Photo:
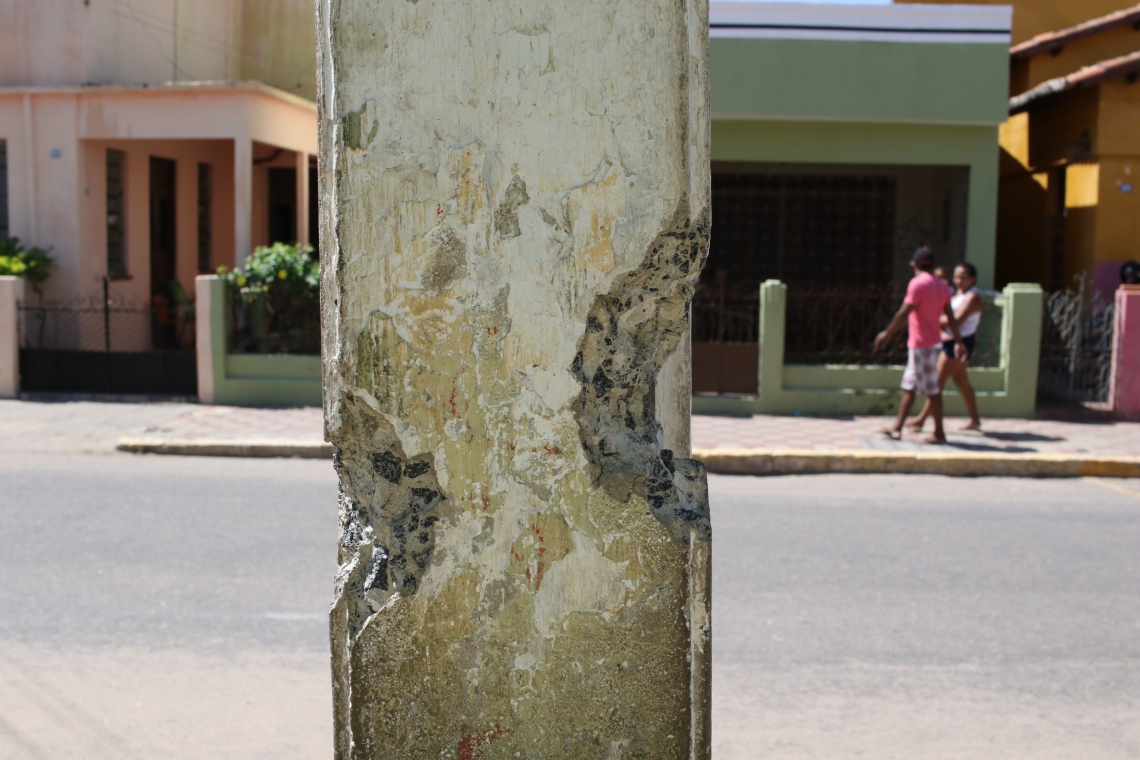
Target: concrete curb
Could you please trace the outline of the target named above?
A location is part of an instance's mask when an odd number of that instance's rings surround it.
[[[694,449],[693,457],[703,462],[710,473],[738,475],[774,475],[840,473],[865,474],[936,474],[961,477],[994,476],[1047,478],[1096,476],[1101,477],[1140,478],[1140,457],[1085,456],[1061,454],[944,453],[890,452],[851,450],[826,451],[802,450],[723,449]],[[220,456],[262,458],[284,457],[332,459],[334,449],[330,443],[311,441],[274,441],[124,438],[118,442],[117,449],[124,452],[192,456]]]
[[[703,462],[710,473],[748,475],[772,475],[838,473],[887,473],[936,474],[961,477],[994,476],[1046,478],[1091,476],[1129,478],[1140,477],[1140,457],[1087,456],[1071,454],[932,453],[860,451],[772,450],[743,449],[696,449],[692,457]]]
[[[174,439],[123,438],[119,441],[116,448],[124,452],[193,456],[217,456],[261,458],[288,457],[318,459],[331,459],[333,455],[333,444],[315,441],[274,441]]]

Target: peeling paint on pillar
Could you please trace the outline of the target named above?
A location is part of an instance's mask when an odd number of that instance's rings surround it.
[[[709,518],[704,471],[688,454],[688,316],[693,286],[709,246],[707,6],[699,0],[656,0],[638,4],[524,2],[319,0],[322,231],[326,435],[336,445],[342,535],[331,625],[337,758],[708,758]]]

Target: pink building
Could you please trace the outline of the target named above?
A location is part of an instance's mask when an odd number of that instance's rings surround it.
[[[26,244],[50,248],[57,264],[44,296],[61,302],[100,295],[106,275],[116,296],[147,305],[173,297],[173,280],[193,299],[195,275],[240,263],[253,247],[275,241],[316,243],[315,194],[317,144],[313,9],[310,0],[0,0],[0,237],[17,236]]]

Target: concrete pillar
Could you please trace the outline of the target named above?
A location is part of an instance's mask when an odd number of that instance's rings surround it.
[[[25,283],[23,277],[0,276],[0,398],[14,398],[18,396],[20,386],[19,363],[19,347],[20,341],[18,304],[24,299]]]
[[[783,390],[783,376],[786,323],[786,300],[787,286],[779,280],[768,280],[762,283],[760,290],[758,388],[757,393],[761,410],[775,412],[779,407],[779,398]]]
[[[1115,294],[1115,315],[1114,338],[1109,398],[1115,414],[1124,419],[1140,419],[1140,286],[1121,285]]]
[[[201,404],[213,404],[216,400],[218,374],[224,372],[225,352],[225,283],[218,275],[200,275],[195,278],[195,329],[196,363],[198,382],[198,399]]]
[[[1002,291],[1004,299],[1002,326],[1001,363],[1005,373],[1005,390],[1008,400],[1005,410],[1005,416],[1031,418],[1035,417],[1044,301],[1044,295],[1040,285],[1033,283],[1010,283]]]
[[[709,754],[709,517],[704,469],[689,452],[688,319],[694,281],[707,253],[710,227],[706,1],[700,0],[541,2],[319,0],[321,174],[325,416],[340,481],[339,569],[331,623],[337,758],[707,758]]]
[[[309,197],[310,189],[308,185],[309,177],[309,161],[308,154],[298,150],[295,154],[296,190],[296,240],[302,245],[313,242],[308,240],[309,226]]]
[[[234,141],[234,232],[235,238],[234,267],[242,267],[246,258],[252,251],[252,144],[248,137],[238,136]]]

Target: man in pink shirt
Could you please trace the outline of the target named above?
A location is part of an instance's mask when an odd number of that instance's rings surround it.
[[[904,423],[914,403],[917,391],[930,398],[932,415],[934,419],[934,434],[923,443],[945,443],[941,389],[938,379],[937,362],[942,349],[940,317],[945,314],[955,341],[955,353],[959,359],[965,360],[967,351],[960,335],[956,318],[950,305],[951,293],[945,282],[932,274],[934,264],[933,253],[929,247],[922,247],[915,252],[910,266],[916,273],[908,285],[904,302],[887,329],[877,335],[874,344],[875,351],[881,351],[906,322],[908,329],[908,361],[901,385],[904,392],[895,426],[882,431],[894,440],[901,439]]]

